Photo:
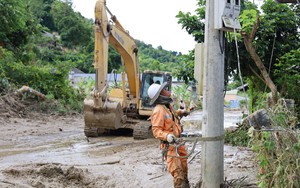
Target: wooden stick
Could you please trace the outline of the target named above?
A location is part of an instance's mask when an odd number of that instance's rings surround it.
[[[16,91],[16,95],[17,94],[28,92],[32,93],[40,98],[44,100],[46,99],[45,95],[27,86],[22,86],[21,88]]]

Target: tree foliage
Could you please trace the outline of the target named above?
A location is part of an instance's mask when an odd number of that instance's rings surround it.
[[[1,15],[0,20],[0,37],[1,41],[0,42],[6,42],[7,39],[8,41],[8,36],[13,33],[23,29],[25,26],[25,20],[24,16],[26,12],[25,11],[25,0],[0,0],[0,11]]]
[[[28,6],[30,11],[34,17],[35,20],[40,24],[52,31],[53,31],[57,29],[55,28],[53,18],[50,13],[52,3],[56,0],[28,0]]]
[[[266,0],[261,8],[261,13],[256,8],[256,11],[259,16],[258,30],[255,34],[255,39],[252,43],[256,51],[258,56],[267,70],[270,77],[276,85],[276,90],[280,90],[282,86],[278,84],[279,75],[274,75],[278,68],[274,65],[278,62],[278,58],[287,53],[298,48],[300,39],[299,32],[299,22],[296,21],[299,20],[299,12],[298,8],[293,5],[279,4],[276,3],[271,0]],[[257,67],[253,65],[253,62],[249,62],[248,66],[251,71],[244,75],[255,80],[252,81],[257,83],[254,85],[256,91],[266,92],[266,85],[268,85],[265,79],[263,79],[260,73],[262,69]],[[244,21],[247,20],[247,14],[248,16],[248,21],[246,24],[251,22],[251,14],[247,13],[247,10],[244,10],[241,19],[243,22],[243,29],[246,29],[248,25],[244,25]],[[257,84],[258,80],[265,84]],[[248,28],[251,29],[251,23]],[[255,99],[251,101],[256,101]]]
[[[194,76],[194,72],[189,70],[193,70],[194,68],[194,52],[190,52],[188,55],[184,55],[182,56],[182,60],[179,64],[178,68],[174,71],[174,75],[179,79],[177,80],[182,80],[186,83],[184,84],[189,84],[189,82],[193,82],[195,81]]]
[[[87,24],[85,20],[79,13],[75,13],[72,8],[71,4],[65,3],[60,1],[56,1],[52,4],[50,13],[54,21],[55,26],[60,34],[63,45],[70,48],[74,48],[74,46],[78,46],[79,45],[83,46],[87,46],[88,42],[89,42],[91,37],[92,37],[92,26]]]
[[[244,33],[251,32],[256,16],[254,15],[258,15],[260,20],[258,28],[255,34],[254,39],[252,44],[268,73],[280,91],[283,86],[277,84],[280,75],[273,74],[279,69],[275,65],[280,57],[292,50],[296,50],[299,46],[300,37],[299,36],[299,26],[300,22],[299,15],[299,6],[295,5],[279,4],[271,0],[265,0],[260,9],[250,1],[241,1],[241,15],[239,19],[242,24]],[[269,89],[266,90],[266,85],[259,69],[254,62],[247,51],[246,47],[243,43],[240,33],[236,33],[238,39],[239,55],[242,75],[244,79],[250,79],[254,84],[252,85],[257,92],[269,92]],[[195,14],[179,12],[177,16],[179,20],[178,23],[195,38],[195,41],[200,42],[204,42],[205,10],[205,1],[201,0],[198,0],[198,7],[195,12]],[[234,39],[234,33],[226,32],[225,35],[225,82],[227,82],[229,77],[232,77],[238,79],[236,46]],[[191,72],[190,75],[194,72],[193,68],[185,70]],[[184,67],[193,67],[188,65],[188,60]],[[190,54],[190,61],[193,61],[193,56]],[[252,99],[253,103],[260,100]],[[186,72],[182,70],[181,74],[186,74]]]
[[[191,13],[189,12],[185,13],[181,11],[176,15],[176,18],[178,18],[178,24],[181,24],[183,30],[184,28],[189,34],[193,36],[196,42],[200,43],[204,42],[205,21],[205,1],[201,0],[198,0],[197,4],[198,6],[196,10],[195,11],[196,15],[191,15]]]
[[[300,83],[300,48],[296,49],[298,50],[293,50],[285,54],[278,59],[278,63],[275,64],[276,67],[275,76],[278,77],[277,82],[281,89],[280,94],[285,98],[294,99],[295,101],[295,105],[298,110],[297,110],[299,113],[300,103],[300,97],[298,91]],[[299,120],[300,118],[300,113],[298,116]]]
[[[180,63],[182,60],[182,54],[174,51],[170,51],[164,50],[162,46],[157,47],[156,49],[151,46],[153,45],[146,44],[142,41],[136,40],[137,45],[139,49],[139,59],[140,67],[141,71],[148,70],[153,70],[166,71],[170,72],[175,73],[178,67],[179,68],[180,67]]]

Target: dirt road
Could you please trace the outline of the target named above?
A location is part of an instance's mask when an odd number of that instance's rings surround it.
[[[161,154],[158,147],[158,141],[154,139],[140,140],[135,140],[131,137],[123,136],[109,136],[91,139],[87,140],[83,133],[83,129],[84,125],[82,116],[63,117],[59,116],[47,116],[38,114],[34,114],[27,118],[0,118],[0,187],[8,188],[12,187],[17,188],[35,187],[39,188],[62,187],[83,188],[81,187],[99,188],[103,187],[130,188],[138,188],[173,187],[172,178],[167,172],[162,172],[162,167]],[[227,180],[232,180],[246,177],[244,184],[248,185],[244,187],[257,187],[253,185],[257,180],[255,178],[257,170],[253,162],[253,154],[249,149],[227,146],[224,147],[224,175]],[[192,187],[196,187],[201,178],[201,142],[196,147],[195,151],[189,159],[189,179]],[[186,146],[191,149],[191,143]]]

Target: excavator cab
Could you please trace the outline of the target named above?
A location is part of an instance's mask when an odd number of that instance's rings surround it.
[[[166,81],[168,83],[166,87],[166,89],[170,91],[171,90],[172,78],[171,74],[169,72],[157,71],[152,71],[146,70],[148,71],[144,71],[141,77],[140,89],[139,104],[138,113],[140,117],[147,117],[151,116],[154,105],[150,105],[150,99],[148,96],[148,89],[153,83],[162,84]],[[151,128],[151,122],[149,121],[140,121],[142,122],[136,124],[134,127],[133,131],[133,135],[134,139],[144,139],[153,137],[153,134]]]
[[[140,113],[138,114],[144,114],[141,111],[151,108],[152,111],[153,105],[148,104],[150,103],[150,99],[147,92],[151,84],[155,83],[160,84],[164,84],[162,83],[166,82],[168,83],[166,87],[166,89],[170,91],[171,89],[172,77],[170,73],[169,72],[157,71],[153,71],[147,70],[143,72],[141,80],[140,100],[141,102],[140,108]],[[146,115],[152,115],[148,113],[147,113]]]

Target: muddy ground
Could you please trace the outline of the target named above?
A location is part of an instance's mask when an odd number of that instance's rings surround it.
[[[129,136],[105,136],[91,139],[87,139],[84,135],[83,131],[84,123],[82,115],[70,116],[44,115],[35,113],[31,113],[25,117],[18,117],[0,116],[0,187],[5,188],[25,188],[29,187],[46,188],[54,188],[67,187],[77,188],[88,187],[93,188],[110,187],[123,188],[133,187],[150,188],[172,187],[172,177],[166,172],[162,172],[162,166],[161,155],[158,145],[158,141],[154,139],[140,140],[135,140]],[[232,147],[225,144],[224,151],[224,177],[228,182],[243,179],[242,183],[247,187],[255,187],[257,169],[253,160],[255,155],[247,148]],[[198,143],[194,152],[189,159],[189,178],[191,187],[195,187],[201,178],[201,143]],[[191,149],[192,144],[187,144],[187,148]]]

